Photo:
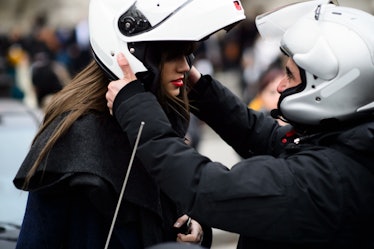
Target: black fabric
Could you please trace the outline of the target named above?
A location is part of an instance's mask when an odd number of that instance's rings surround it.
[[[83,248],[98,249],[103,248],[109,233],[110,223],[111,220],[103,217],[102,213],[98,211],[92,203],[87,192],[92,190],[89,188],[74,188],[59,192],[44,191],[42,190],[30,192],[28,199],[27,206],[20,234],[17,241],[17,249],[43,249],[60,248],[79,249]],[[126,248],[139,249],[144,248],[138,230],[138,223],[129,221],[125,222],[117,223],[113,231],[109,245],[111,249],[119,249]],[[124,207],[128,213],[134,214],[135,207],[128,203],[125,203]]]
[[[62,137],[55,145],[32,178],[26,191],[45,191],[53,193],[60,193],[70,189],[88,188],[91,201],[101,213],[112,216],[127,169],[132,151],[129,143],[115,120],[110,116],[90,114],[77,120],[66,135]],[[133,221],[131,217],[137,217],[143,238],[144,245],[150,245],[167,240],[175,240],[176,233],[172,234],[172,226],[176,219],[181,215],[170,201],[165,202],[158,187],[137,158],[135,158],[126,188],[124,199],[124,203],[130,203],[136,206],[136,209],[124,209],[119,218],[125,222]],[[14,183],[17,188],[23,188],[26,175],[53,130],[63,117],[54,121],[34,143],[14,179]],[[164,216],[163,211],[166,208],[171,212],[168,217]],[[161,226],[164,230],[160,231]]]
[[[144,92],[145,90],[143,85],[140,81],[136,80],[135,80],[126,85],[121,89],[119,95],[118,93],[118,97],[116,97],[113,103],[113,113],[115,113],[117,108],[120,103],[128,98],[128,97],[133,95],[139,92]]]
[[[195,114],[209,125],[245,159],[229,169],[199,154],[193,149],[185,145],[173,130],[166,116],[151,93],[139,93],[118,104],[115,116],[132,144],[135,140],[139,121],[145,121],[142,137],[137,153],[162,190],[172,199],[187,210],[191,216],[203,224],[241,234],[239,248],[373,248],[372,232],[369,228],[374,221],[374,176],[371,172],[374,166],[374,121],[368,121],[348,127],[333,133],[298,134],[291,126],[280,127],[275,120],[260,113],[252,111],[232,93],[210,77],[203,77],[190,93],[191,101],[197,108]]]
[[[166,242],[168,243],[164,243],[150,247],[146,248],[149,249],[202,249],[204,248],[198,245],[190,244],[189,244],[173,242]]]
[[[114,189],[116,193],[120,192],[132,151],[126,137],[122,133],[114,119],[110,117],[97,116],[92,113],[76,121],[67,134],[62,137],[55,145],[47,157],[39,168],[36,176],[32,178],[28,190],[36,190],[57,181],[56,177],[62,177],[68,174],[86,173],[103,178]],[[157,214],[161,214],[158,198],[159,197],[157,186],[137,159],[135,159],[129,179],[128,186],[125,197],[130,200],[149,208]],[[52,132],[60,120],[55,120],[38,139],[32,146],[19,171],[15,179],[15,184],[18,188],[22,188],[24,178]]]

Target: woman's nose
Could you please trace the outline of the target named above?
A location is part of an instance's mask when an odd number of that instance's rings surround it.
[[[188,72],[190,69],[190,67],[186,57],[185,56],[181,56],[178,61],[178,71],[183,72]]]

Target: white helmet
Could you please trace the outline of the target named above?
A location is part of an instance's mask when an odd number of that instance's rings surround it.
[[[96,61],[114,78],[122,78],[122,72],[118,65],[115,57],[119,52],[123,52],[127,58],[134,73],[149,71],[144,59],[147,56],[144,48],[138,44],[142,44],[152,41],[199,41],[210,36],[213,32],[227,28],[246,18],[240,0],[127,0],[91,0],[89,8],[89,24],[90,40]]]
[[[327,1],[316,0],[300,3],[286,7],[275,12],[260,16],[256,20],[258,29],[263,37],[268,37],[272,30],[277,30],[281,36],[280,47],[286,54],[292,58],[301,70],[303,80],[302,84],[297,87],[289,89],[283,92],[278,104],[279,112],[284,118],[293,123],[308,125],[317,125],[330,121],[343,121],[352,120],[363,116],[372,115],[374,108],[374,16],[360,10],[338,6]],[[290,12],[294,14],[290,21]],[[303,10],[298,12],[298,7]],[[287,20],[282,24],[282,19]]]

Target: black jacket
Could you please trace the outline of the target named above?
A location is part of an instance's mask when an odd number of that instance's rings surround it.
[[[233,166],[231,170],[217,162],[213,162],[190,148],[173,132],[167,119],[153,96],[140,90],[136,81],[131,83],[121,90],[114,103],[114,113],[122,128],[128,136],[130,141],[134,142],[140,122],[145,122],[137,153],[161,188],[175,201],[186,208],[192,217],[213,227],[241,234],[238,248],[374,248],[372,225],[374,221],[374,121],[345,127],[329,132],[315,133],[302,136],[295,132],[291,126],[280,127],[272,118],[251,110],[228,90],[208,76],[204,76],[191,91],[191,102],[197,107],[196,116],[208,123],[215,131],[245,159]],[[136,95],[130,88],[138,90]]]
[[[64,136],[58,140],[32,179],[26,190],[30,191],[29,202],[24,220],[19,245],[35,245],[39,248],[56,248],[68,243],[67,238],[75,239],[75,237],[65,235],[67,231],[74,231],[82,243],[70,248],[86,248],[94,240],[99,248],[103,248],[126,172],[132,151],[128,140],[113,117],[108,115],[91,113],[78,119]],[[184,213],[176,207],[161,191],[139,160],[135,158],[126,188],[123,204],[117,219],[117,231],[121,231],[121,227],[135,228],[137,234],[140,238],[142,247],[153,245],[165,241],[175,241],[177,232],[173,228],[174,221]],[[62,117],[51,124],[34,143],[18,172],[14,180],[15,187],[23,188],[26,175],[39,154],[46,141]],[[43,231],[47,231],[48,235],[38,231],[35,224],[42,221],[35,216],[51,217],[42,222]],[[52,238],[49,246],[43,247],[39,244],[48,238]],[[71,219],[69,212],[79,218],[69,224],[65,221]],[[120,239],[122,235],[115,230],[112,236]],[[91,221],[78,223],[79,219],[86,219]],[[93,207],[88,212],[87,207]],[[82,214],[77,213],[82,208]],[[44,208],[47,210],[35,210]],[[93,219],[89,218],[89,213]]]

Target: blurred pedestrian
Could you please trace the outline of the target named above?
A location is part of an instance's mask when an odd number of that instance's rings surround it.
[[[257,111],[261,111],[268,115],[271,115],[271,111],[278,108],[277,104],[280,96],[280,94],[277,90],[280,81],[284,78],[285,74],[278,63],[272,65],[260,76],[257,88],[258,88],[257,93],[250,103],[249,102],[248,107],[252,109]],[[286,124],[285,122],[278,118],[277,119],[278,123],[282,125]]]
[[[59,77],[55,69],[54,64],[55,62],[51,60],[48,54],[49,53],[41,52],[34,55],[34,60],[30,66],[31,68],[31,81],[35,91],[37,99],[38,106],[44,108],[46,105],[47,98],[61,90],[63,86],[62,80]]]
[[[12,96],[12,90],[14,86],[14,81],[12,77],[7,73],[6,63],[4,58],[0,57],[0,97],[4,97],[11,98]]]

